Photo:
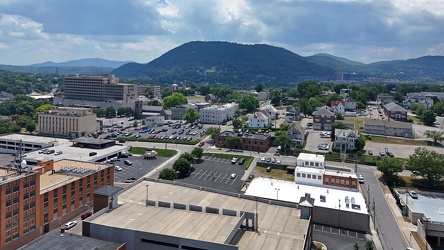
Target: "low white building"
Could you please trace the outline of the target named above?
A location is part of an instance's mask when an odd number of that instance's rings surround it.
[[[235,112],[239,109],[239,105],[235,103],[227,103],[229,104],[219,105],[212,105],[212,106],[200,109],[199,112],[201,115],[200,121],[203,123],[216,124],[220,124],[226,121],[230,120],[235,116]]]
[[[358,108],[357,101],[353,99],[349,98],[346,101],[345,109],[348,110],[354,110]]]
[[[158,115],[149,116],[145,118],[146,122],[146,126],[151,127],[160,126],[158,125],[163,125],[163,124],[165,120],[164,116],[157,114]]]
[[[249,114],[248,117],[248,121],[246,122],[246,126],[250,128],[263,128],[269,125],[270,121],[268,117],[264,114],[261,112],[254,112],[253,114]]]
[[[343,153],[347,150],[356,150],[356,144],[355,146],[356,141],[359,137],[359,133],[357,130],[343,129],[335,129],[335,139],[333,144],[333,148],[335,148],[340,149]]]
[[[297,167],[306,167],[319,168],[323,169],[324,168],[325,156],[323,155],[314,154],[304,153],[300,153],[297,159],[296,164]]]

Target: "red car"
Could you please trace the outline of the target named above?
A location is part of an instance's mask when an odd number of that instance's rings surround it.
[[[92,214],[92,212],[86,212],[81,215],[81,220],[83,220],[91,216]]]
[[[198,145],[200,146],[198,147],[202,147],[205,143],[206,142],[200,142]]]

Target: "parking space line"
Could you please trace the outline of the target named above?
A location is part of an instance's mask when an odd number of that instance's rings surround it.
[[[230,178],[227,178],[227,180],[225,184],[227,184],[230,180]]]
[[[235,181],[237,178],[238,177],[234,178],[231,184],[229,185],[233,185]]]
[[[202,175],[197,179],[200,179],[205,175],[208,170],[205,170],[204,174],[203,172]]]
[[[218,177],[214,180],[216,183],[217,179],[224,173],[220,173]]]
[[[224,174],[226,175],[221,179],[220,183],[222,183],[222,182],[228,174]]]
[[[194,175],[193,178],[194,178],[199,175],[200,172],[204,170],[202,169],[200,169],[199,172],[195,173],[194,171],[193,174]]]
[[[211,176],[212,172],[211,170],[208,174],[206,174],[204,179],[202,180],[206,180],[206,178]],[[210,179],[211,179],[211,178],[210,177]]]

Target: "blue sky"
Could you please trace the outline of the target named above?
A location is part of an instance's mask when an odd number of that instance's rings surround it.
[[[261,43],[285,48],[303,56],[307,56],[319,53],[327,53],[366,63],[380,61],[414,58],[427,55],[444,55],[444,0],[144,0],[40,0],[36,1],[22,0],[0,0],[0,64],[25,65],[49,61],[60,62],[84,58],[99,58],[122,61],[133,61],[145,63],[186,42],[212,40],[251,44]]]

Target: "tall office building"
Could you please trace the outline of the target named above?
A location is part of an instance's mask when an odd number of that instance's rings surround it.
[[[107,75],[77,75],[64,78],[64,97],[68,99],[88,100],[95,101],[117,101],[130,102],[138,99],[138,85],[119,83],[119,78],[116,78],[115,75],[109,74]]]

